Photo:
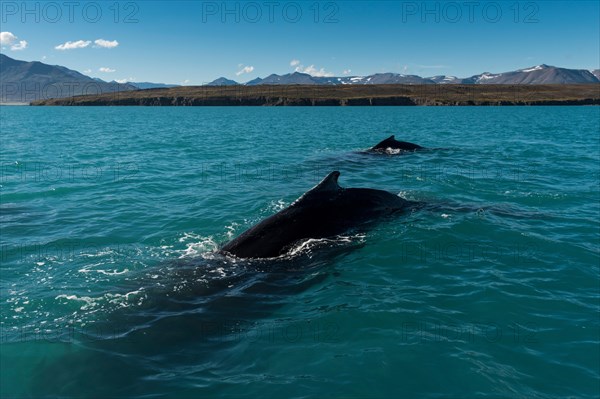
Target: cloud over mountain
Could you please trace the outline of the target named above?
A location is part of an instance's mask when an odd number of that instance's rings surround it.
[[[309,66],[305,67],[305,66],[301,64],[300,60],[295,59],[290,62],[290,66],[295,67],[295,72],[307,74],[316,77],[333,77],[334,75],[333,73],[325,71],[324,68],[317,69],[313,64]]]
[[[89,47],[93,41],[87,40],[78,40],[76,41],[68,41],[62,44],[55,46],[55,49],[61,51],[77,49]],[[93,47],[100,48],[113,48],[118,47],[119,43],[116,39],[111,41],[103,39],[95,39]]]
[[[78,40],[76,41],[68,41],[62,44],[55,46],[55,49],[58,50],[62,51],[75,49],[88,47],[91,43],[91,41]]]
[[[239,76],[243,74],[250,73],[254,70],[254,67],[252,66],[246,66],[237,72],[236,73],[237,76]]]

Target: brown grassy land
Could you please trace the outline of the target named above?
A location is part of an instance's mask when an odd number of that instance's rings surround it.
[[[600,84],[582,84],[578,85],[355,85],[325,86],[303,85],[213,86],[188,86],[165,89],[152,89],[34,101],[31,105],[69,105],[73,106],[122,105],[165,106],[231,106],[235,105],[304,106],[425,105],[600,105]]]

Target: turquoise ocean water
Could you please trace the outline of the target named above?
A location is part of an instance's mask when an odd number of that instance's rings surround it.
[[[1,278],[0,285],[0,393],[2,397],[430,397],[597,397],[600,393],[600,204],[600,107],[479,107],[275,108],[1,107],[0,165]],[[265,217],[285,207],[334,169],[341,170],[340,185],[385,189],[430,205],[416,213],[384,221],[371,230],[298,247],[291,256],[271,262],[234,261],[213,253],[219,245]],[[397,156],[372,157],[356,154],[391,134],[436,150]]]

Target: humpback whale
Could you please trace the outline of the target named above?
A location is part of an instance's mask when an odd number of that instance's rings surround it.
[[[384,140],[367,150],[367,152],[376,153],[389,153],[392,149],[391,153],[394,153],[398,151],[414,151],[424,149],[424,147],[409,142],[399,141],[395,139],[395,135],[393,135],[388,138]]]
[[[333,171],[318,184],[299,198],[285,209],[265,219],[226,244],[220,249],[221,253],[242,258],[273,258],[287,253],[294,245],[303,240],[333,237],[345,233],[374,221],[384,216],[403,211],[407,211],[419,207],[419,203],[403,199],[396,195],[386,191],[367,188],[343,188],[338,185],[339,171]]]

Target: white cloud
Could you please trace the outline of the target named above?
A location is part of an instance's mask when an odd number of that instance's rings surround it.
[[[55,50],[62,50],[60,51],[89,47],[92,42],[89,40],[79,40],[75,41],[68,41],[62,44],[55,46]],[[110,41],[103,39],[98,39],[94,41],[95,45],[92,47],[101,48],[113,48],[118,46],[119,42],[116,40]]]
[[[41,59],[44,60],[48,59],[47,58],[46,54],[45,56],[44,54]]]
[[[83,73],[88,74],[92,72],[92,70],[91,69],[87,69],[83,71]]]
[[[114,69],[112,69],[108,67],[100,67],[99,70],[101,72],[108,73],[112,73],[117,71]]]
[[[94,41],[94,42],[96,46],[94,47],[110,48],[118,47],[119,43],[117,40],[110,41],[102,39],[98,39]]]
[[[290,62],[290,66],[298,66],[300,63],[300,61],[296,59],[294,59]]]
[[[351,73],[351,69],[345,69],[347,70],[343,70],[343,74],[346,75],[350,74]]]
[[[136,79],[133,77],[128,77],[130,78],[118,79],[114,80],[118,83],[123,84],[130,82],[134,82]]]
[[[88,47],[91,43],[91,41],[78,40],[73,42],[69,41],[65,43],[56,46],[55,49],[61,51]]]
[[[254,69],[254,67],[252,66],[246,66],[236,73],[237,76],[239,76],[245,73],[249,73],[253,71]]]
[[[28,47],[28,42],[24,40],[18,41],[18,37],[10,32],[6,31],[4,32],[0,32],[0,45],[5,46],[10,46],[10,50],[14,51],[18,51],[23,50]]]
[[[189,81],[191,80],[187,79],[183,81],[182,84],[185,85],[191,82]]]
[[[28,47],[28,42],[24,40],[22,40],[18,42],[20,43],[14,44],[12,45],[10,49],[13,51],[18,51],[23,50]]]
[[[13,33],[5,31],[6,32],[0,32],[0,44],[3,45],[10,45],[14,43],[17,39],[17,38]]]

